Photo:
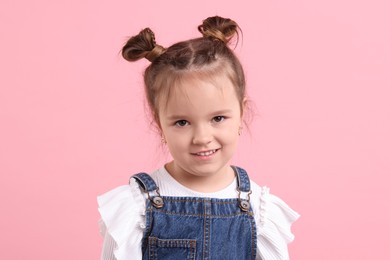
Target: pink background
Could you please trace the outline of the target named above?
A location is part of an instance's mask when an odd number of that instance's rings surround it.
[[[218,14],[236,20],[244,31],[244,42],[235,49],[246,69],[250,97],[256,106],[254,120],[242,138],[234,163],[245,167],[259,184],[268,186],[303,216],[293,227],[297,239],[290,246],[291,260],[332,259],[390,259],[389,241],[390,221],[390,148],[390,6],[386,0],[348,0],[242,1],[238,2],[201,0],[195,1],[51,1],[47,0],[25,1],[1,0],[0,5],[0,123],[0,219],[0,259],[99,259],[102,240],[98,232],[97,195],[119,185],[126,184],[129,176],[137,171],[150,171],[160,166],[166,157],[159,146],[159,139],[150,128],[144,112],[141,72],[148,62],[129,64],[121,59],[118,52],[127,36],[137,33],[142,28],[148,26],[155,30],[158,43],[167,46],[179,40],[199,36],[195,27],[206,17]]]

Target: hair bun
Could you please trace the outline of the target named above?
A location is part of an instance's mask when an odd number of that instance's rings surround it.
[[[138,35],[131,37],[126,43],[122,49],[122,54],[123,58],[129,61],[135,61],[140,59],[145,58],[152,62],[154,60],[158,57],[165,52],[165,48],[161,46],[156,44],[154,32],[149,28],[144,28],[146,29],[141,30]]]
[[[202,24],[198,26],[198,30],[202,33],[203,37],[209,37],[220,40],[226,44],[233,38],[236,33],[238,37],[238,30],[240,30],[238,24],[234,21],[228,18],[224,18],[217,16],[213,16],[215,17],[210,17],[204,20]]]

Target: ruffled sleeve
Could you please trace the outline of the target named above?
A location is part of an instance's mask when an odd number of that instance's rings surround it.
[[[105,248],[112,248],[113,254],[117,260],[128,259],[142,259],[142,254],[141,245],[143,233],[145,226],[145,200],[138,185],[134,179],[131,179],[130,184],[125,186],[118,187],[98,197],[99,210],[101,217],[100,226],[100,230],[105,239],[105,244],[108,236],[108,242],[115,244],[111,247],[103,246],[102,259],[105,260],[112,259],[109,257],[104,257],[104,255],[110,255],[110,252],[104,252]]]
[[[258,200],[253,204],[257,230],[257,259],[270,260],[288,260],[289,257],[287,244],[294,240],[294,236],[291,231],[291,224],[299,218],[299,214],[293,210],[283,201],[279,198],[269,193],[269,188],[265,187],[261,187],[259,197],[254,199]]]

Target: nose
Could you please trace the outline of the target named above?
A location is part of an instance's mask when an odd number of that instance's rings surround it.
[[[211,143],[212,139],[213,139],[212,134],[212,130],[211,132],[210,126],[199,126],[194,129],[194,130],[192,143],[196,145],[205,145]]]

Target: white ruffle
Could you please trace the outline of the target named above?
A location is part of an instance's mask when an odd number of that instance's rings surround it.
[[[134,179],[131,179],[130,184],[118,187],[98,197],[99,210],[101,217],[100,230],[103,235],[107,232],[115,242],[114,254],[116,259],[125,259],[130,256],[142,256],[141,245],[142,238],[145,225],[145,200],[138,185]]]
[[[268,260],[288,260],[289,257],[287,244],[294,240],[294,236],[291,231],[291,224],[299,218],[299,214],[293,210],[283,201],[279,198],[269,193],[269,188],[265,187],[261,187],[260,201],[257,201],[258,206],[254,208],[254,211],[257,230],[257,258],[261,257],[261,259]]]
[[[127,259],[142,260],[142,251],[141,247],[142,239],[145,227],[145,198],[138,185],[134,179],[131,179],[130,185],[121,186],[106,193],[98,197],[99,211],[101,216],[100,227],[100,231],[107,241],[107,252],[103,252],[102,259],[107,260],[113,259],[112,252],[117,260]],[[253,193],[251,197],[251,202],[253,209],[257,232],[257,255],[256,259],[269,260],[289,260],[287,244],[294,240],[294,236],[291,232],[291,225],[300,215],[294,211],[283,201],[279,198],[269,193],[269,188],[265,187],[260,187],[253,183]],[[177,194],[177,196],[183,196],[183,194]]]

